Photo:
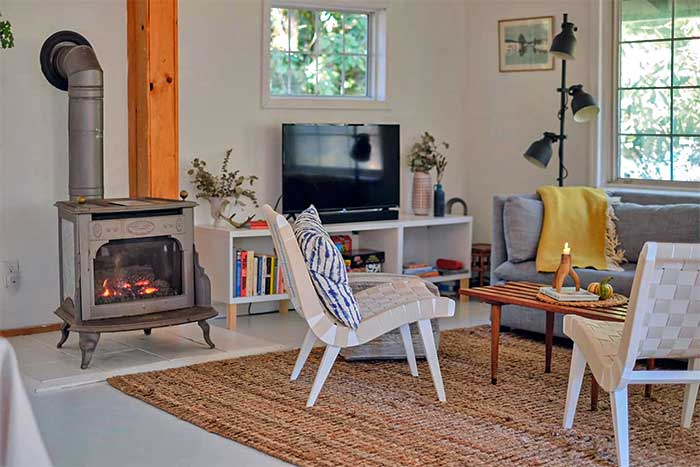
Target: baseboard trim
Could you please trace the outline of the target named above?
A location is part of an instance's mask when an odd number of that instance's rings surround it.
[[[28,327],[8,329],[4,330],[0,330],[0,337],[11,337],[43,333],[55,331],[59,330],[61,327],[61,323],[54,323]]]

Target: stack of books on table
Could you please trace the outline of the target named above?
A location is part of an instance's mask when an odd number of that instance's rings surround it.
[[[410,263],[404,266],[403,273],[407,275],[414,275],[425,278],[428,277],[433,277],[441,275],[436,268],[426,263]]]
[[[271,295],[285,293],[282,275],[279,262],[275,256],[262,254],[256,254],[251,250],[240,250],[236,249],[234,252],[234,297],[245,297]]]

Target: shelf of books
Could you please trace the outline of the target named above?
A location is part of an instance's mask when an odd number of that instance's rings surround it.
[[[248,250],[234,249],[233,275],[232,280],[233,303],[249,303],[288,298],[284,291],[284,283],[280,268],[280,264],[274,255],[256,254],[254,250]]]
[[[437,283],[441,291],[454,293],[468,282],[470,271],[473,217],[447,215],[441,218],[401,214],[399,220],[392,220],[328,225],[327,229],[344,256],[348,269],[353,272],[358,271],[415,274],[429,281]],[[235,329],[239,305],[268,302],[273,302],[270,307],[277,306],[281,313],[286,313],[288,300],[269,231],[263,221],[246,229],[238,229],[208,225],[196,225],[195,242],[200,261],[211,281],[212,301],[227,305],[227,328]],[[444,258],[448,260],[444,268],[439,264]]]

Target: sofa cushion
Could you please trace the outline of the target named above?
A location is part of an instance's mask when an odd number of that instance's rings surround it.
[[[316,208],[312,205],[298,216],[293,228],[313,284],[321,301],[328,311],[344,325],[353,329],[357,329],[361,320],[359,308],[351,288],[343,257],[322,225]]]
[[[603,278],[611,276],[613,278],[611,283],[616,292],[629,296],[635,271],[636,264],[626,263],[622,265],[624,270],[619,272],[589,269],[574,268],[580,278],[582,287],[586,287],[589,283],[602,280]],[[545,273],[537,272],[536,268],[535,261],[530,261],[518,263],[512,263],[508,261],[496,268],[494,272],[499,280],[512,281],[526,281],[544,284],[551,284],[553,277],[553,273]],[[571,278],[567,277],[565,285],[573,285]]]
[[[536,257],[544,213],[543,203],[539,200],[526,198],[518,196],[508,197],[504,205],[503,212],[504,233],[508,260],[513,263],[517,263],[532,260]]]
[[[613,206],[618,219],[617,224],[617,231],[619,239],[627,260],[636,263],[645,242],[650,241],[682,243],[700,243],[700,204],[646,205],[642,205],[631,203],[620,203]]]

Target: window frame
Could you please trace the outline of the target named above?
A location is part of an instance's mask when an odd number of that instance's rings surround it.
[[[269,109],[301,108],[312,109],[389,109],[386,88],[387,26],[388,6],[380,1],[366,4],[351,0],[336,0],[332,1],[316,0],[263,0],[262,5],[262,24],[263,28],[261,52],[262,58],[262,107]],[[367,96],[277,96],[270,93],[270,8],[279,8],[336,11],[346,13],[359,13],[368,15],[368,31]]]
[[[621,10],[622,0],[614,0],[612,32],[613,36],[612,65],[612,106],[611,145],[610,149],[612,155],[609,159],[608,173],[610,174],[606,186],[633,187],[660,189],[697,190],[700,186],[700,182],[690,181],[634,179],[621,177],[619,160],[620,156],[620,97],[620,58]],[[671,122],[670,134],[658,136],[667,136],[672,141],[676,135]],[[671,82],[669,88],[672,95],[674,90],[673,81],[673,67],[671,73]],[[673,38],[664,41],[671,41],[671,49],[672,57],[675,52],[674,43]],[[700,140],[700,135],[692,135]],[[676,27],[672,24],[672,30]],[[673,107],[670,112],[673,114]]]

